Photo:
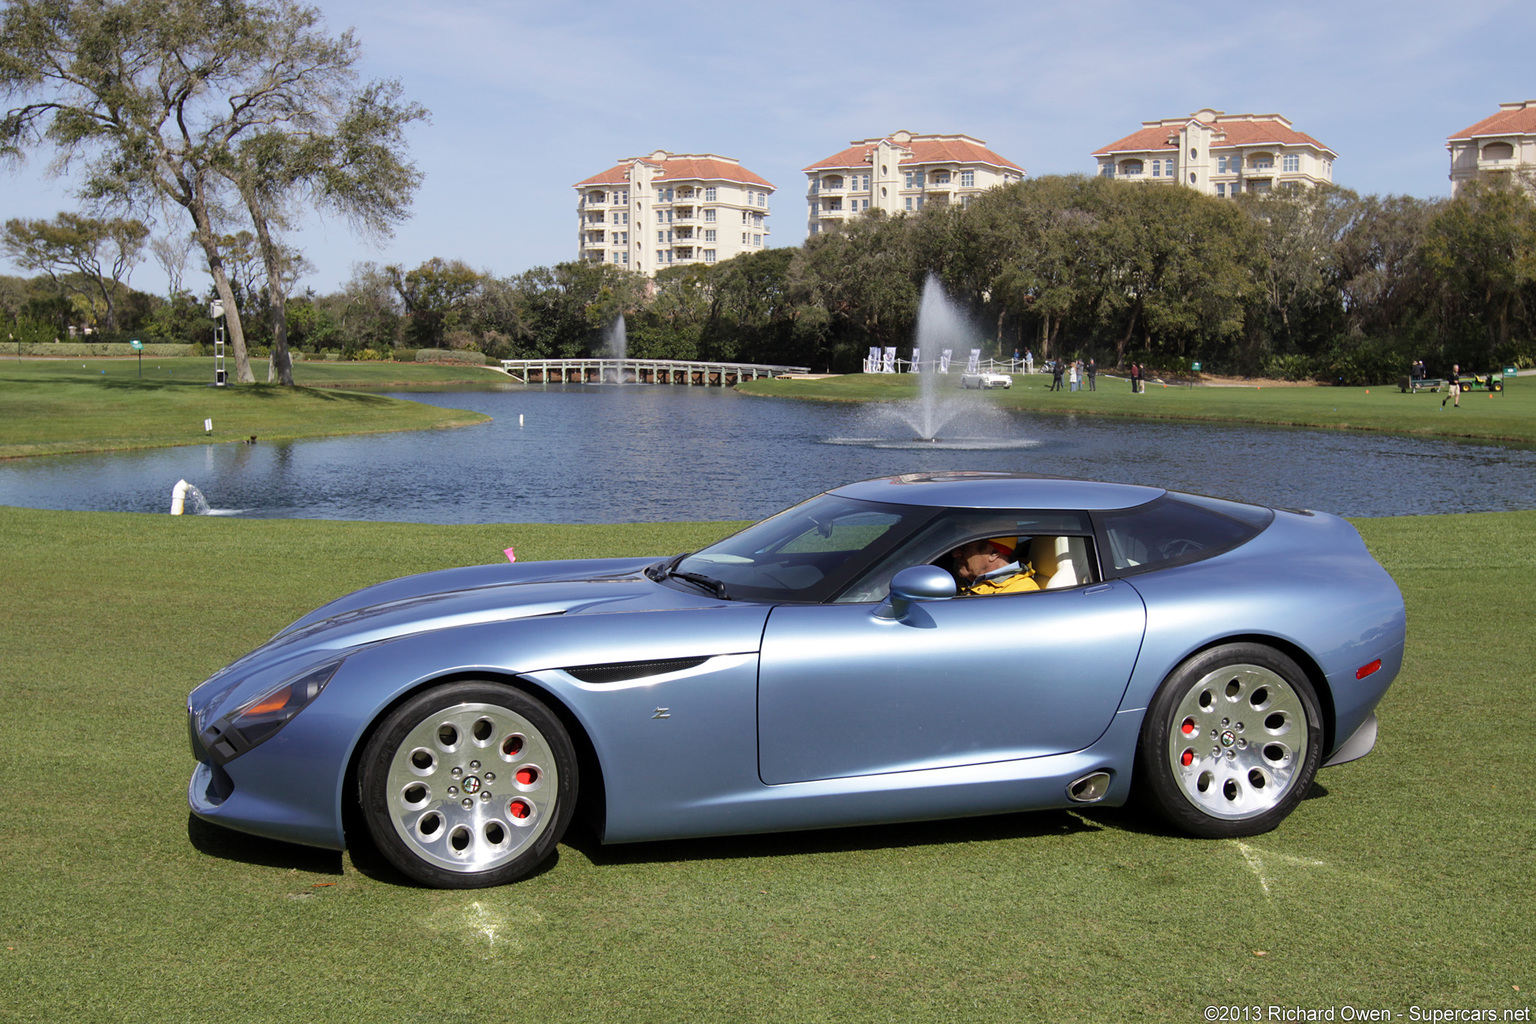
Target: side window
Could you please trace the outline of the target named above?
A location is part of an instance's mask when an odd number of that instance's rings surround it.
[[[1108,565],[1119,574],[1129,574],[1208,558],[1237,546],[1257,535],[1273,516],[1268,510],[1210,499],[1168,495],[1135,509],[1101,514]]]
[[[1089,516],[1079,512],[986,511],[945,514],[888,553],[833,599],[839,603],[881,602],[888,595],[891,578],[902,569],[928,563],[953,571],[952,551],[974,540],[1008,537],[1016,540],[1016,560],[1029,563],[1042,590],[1091,583],[1099,577]]]

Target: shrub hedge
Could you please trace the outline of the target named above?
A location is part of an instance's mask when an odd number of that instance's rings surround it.
[[[137,355],[136,351],[128,343],[54,342],[20,343],[20,354],[25,355],[67,358],[78,357],[127,357]],[[201,354],[196,344],[148,342],[143,345],[142,355],[162,358],[192,356]],[[10,346],[0,342],[0,351],[9,354]]]
[[[485,365],[487,360],[484,354],[477,351],[425,348],[416,350],[415,361],[475,365]]]

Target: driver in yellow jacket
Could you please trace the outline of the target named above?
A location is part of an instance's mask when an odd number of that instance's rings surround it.
[[[1031,565],[1016,560],[1017,537],[1000,537],[970,542],[952,551],[956,574],[961,579],[961,596],[987,596],[1040,590],[1040,586],[1033,576]]]

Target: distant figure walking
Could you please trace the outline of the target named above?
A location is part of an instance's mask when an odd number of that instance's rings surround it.
[[[1051,386],[1048,390],[1054,391],[1058,391],[1062,390],[1063,367],[1061,359],[1057,359],[1052,364],[1052,372],[1053,378]]]
[[[1087,363],[1086,371],[1089,391],[1096,391],[1096,363],[1094,359],[1090,358]]]
[[[1453,364],[1453,368],[1447,380],[1448,384],[1446,398],[1442,400],[1442,411],[1447,401],[1453,401],[1453,408],[1459,408],[1459,398],[1461,391],[1461,386],[1459,380],[1459,364]]]

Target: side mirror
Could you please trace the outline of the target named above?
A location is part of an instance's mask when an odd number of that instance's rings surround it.
[[[891,581],[889,598],[875,610],[876,617],[898,620],[904,618],[915,601],[948,599],[956,596],[957,588],[954,579],[947,571],[933,565],[920,565],[906,568],[895,574]]]

